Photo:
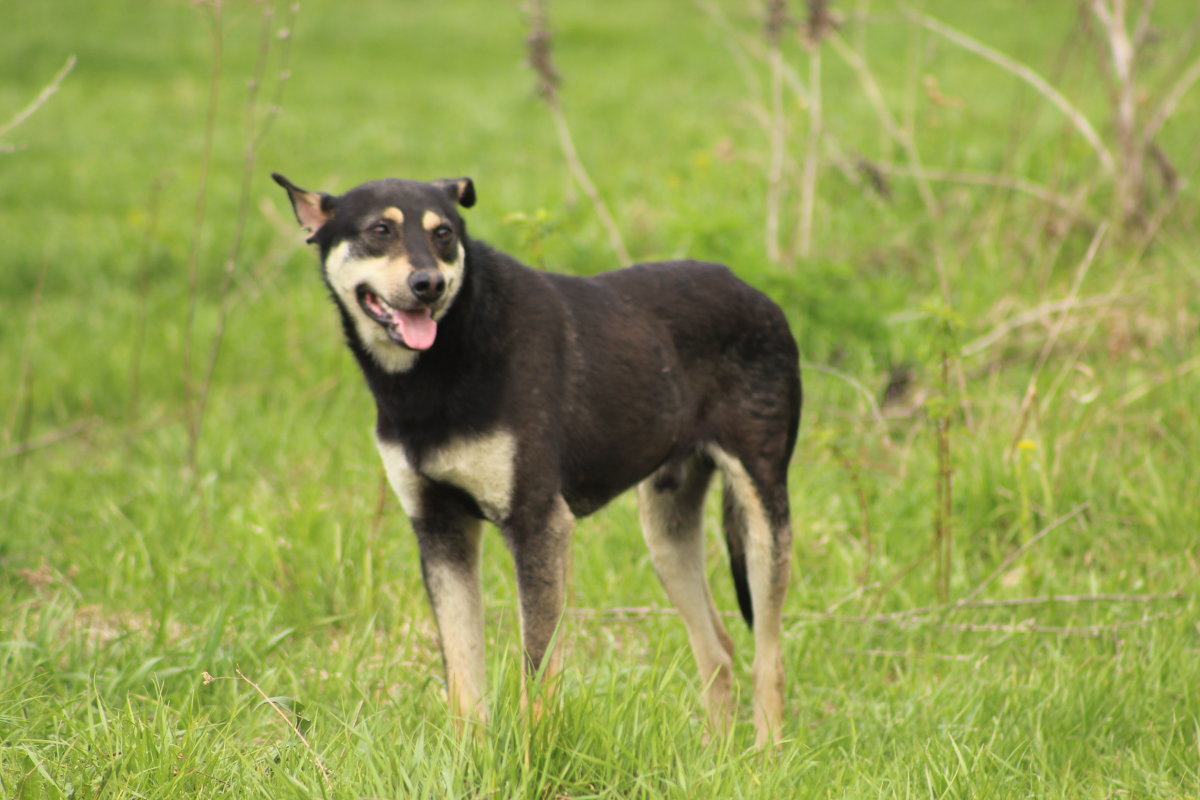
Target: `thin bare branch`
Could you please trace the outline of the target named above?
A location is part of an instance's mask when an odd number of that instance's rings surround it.
[[[1136,132],[1137,88],[1134,77],[1136,49],[1127,26],[1124,0],[1091,0],[1092,11],[1099,20],[1107,41],[1109,59],[1112,69],[1111,93],[1113,97],[1114,115],[1113,123],[1116,150],[1120,167],[1115,176],[1116,193],[1114,199],[1119,209],[1121,219],[1128,221],[1135,220],[1139,213],[1144,186],[1144,148]]]
[[[808,113],[808,135],[802,170],[800,201],[798,242],[800,256],[807,258],[813,254],[813,224],[816,200],[820,147],[823,128],[823,113],[821,80],[822,68],[822,52],[820,42],[815,40],[810,46],[809,60]]]
[[[215,146],[217,116],[224,63],[224,39],[222,27],[222,7],[219,2],[207,7],[207,19],[210,29],[212,59],[199,175],[187,259],[188,300],[186,305],[182,349],[182,368],[185,397],[185,406],[188,410],[187,424],[188,438],[188,464],[193,482],[198,491],[199,472],[198,468],[200,428],[198,398],[199,386],[195,372],[196,324],[200,302],[199,291],[200,260],[203,234],[207,218],[208,185]]]
[[[969,593],[958,602],[967,603],[974,599],[988,585],[1034,545],[1050,533],[1077,516],[1089,507],[1090,503],[1085,502],[1078,505],[1069,512],[1050,523],[1006,557],[998,567],[982,581]]]
[[[268,6],[264,8],[260,22],[260,41],[256,66],[247,87],[242,176],[236,222],[223,269],[223,277],[219,291],[217,321],[203,378],[196,395],[193,429],[195,438],[199,439],[203,430],[211,388],[222,351],[228,319],[234,297],[232,291],[250,207],[259,148],[282,105],[283,92],[288,80],[288,67],[291,48],[291,29],[299,10],[299,4],[293,4],[282,33],[275,32],[276,20],[274,10]],[[268,62],[275,48],[275,40],[283,42],[276,55],[280,68],[275,86],[275,91],[263,116],[260,95],[266,79]]]
[[[1142,129],[1141,142],[1142,146],[1148,146],[1175,111],[1182,98],[1200,79],[1200,58],[1196,58],[1175,82],[1153,113]]]
[[[1062,112],[1094,150],[1103,169],[1110,177],[1116,173],[1114,159],[1087,118],[1058,91],[1032,69],[967,35],[931,17],[906,9],[907,16],[922,26],[995,64],[1026,82]]]
[[[1071,310],[1102,307],[1117,303],[1121,298],[1112,294],[1078,300],[1070,298],[1044,303],[1003,321],[986,334],[966,344],[961,351],[964,357],[973,356],[991,347],[1013,331],[1023,326],[1046,321],[1050,315]]]
[[[786,15],[786,2],[782,0],[770,0],[765,30],[768,43],[767,61],[769,66],[770,84],[770,101],[768,119],[769,155],[767,171],[767,188],[765,218],[766,252],[768,260],[774,264],[780,263],[782,250],[779,231],[783,193],[783,176],[786,151],[786,119],[783,109],[783,82],[784,64],[780,42]]]
[[[746,84],[748,95],[756,97],[761,95],[761,80],[755,67],[751,64],[750,57],[758,58],[761,54],[756,51],[757,41],[737,30],[719,6],[711,0],[693,0],[701,8],[722,31],[721,40],[730,52]]]
[[[54,445],[80,434],[99,424],[102,420],[98,417],[81,420],[59,429],[45,434],[37,438],[25,441],[0,451],[0,460],[9,458]]]
[[[248,684],[262,697],[264,702],[272,708],[296,735],[312,757],[320,772],[327,788],[331,786],[331,771],[315,751],[311,744],[299,728],[285,712],[275,700],[267,695],[260,686],[244,674],[238,666],[234,668],[240,679]],[[203,673],[205,684],[210,683],[214,678],[206,672]]]
[[[1132,43],[1135,51],[1141,48],[1146,41],[1151,29],[1150,22],[1153,9],[1155,5],[1155,0],[1143,0],[1140,13],[1132,35]]]
[[[936,217],[940,215],[941,210],[929,184],[929,177],[913,138],[904,131],[889,110],[878,83],[863,57],[846,43],[840,35],[830,36],[830,41],[835,50],[855,72],[864,91],[889,136],[902,147],[911,164],[908,173],[917,180],[917,187],[923,202],[931,216]]]
[[[47,103],[50,99],[59,89],[63,81],[76,65],[77,61],[75,56],[71,54],[63,66],[47,85],[30,104],[20,111],[7,123],[0,127],[0,137],[4,136],[23,123]]]
[[[1140,627],[1154,622],[1179,616],[1180,611],[1158,613],[1133,620],[1128,620],[1114,623],[1076,626],[1051,626],[1038,624],[1036,619],[1032,618],[1013,623],[937,623],[936,626],[966,632],[1035,633],[1040,633],[1064,636],[1097,636],[1114,633],[1119,630],[1131,627]]]
[[[886,162],[872,162],[872,166],[884,173],[914,178],[922,182],[933,181],[995,187],[1019,192],[1026,194],[1053,205],[1077,217],[1086,216],[1086,211],[1072,198],[1057,193],[1041,184],[1018,176],[965,170],[950,170],[932,167],[911,166]]]
[[[858,380],[847,374],[825,365],[806,362],[801,362],[801,369],[810,370],[827,374],[845,381],[865,398],[873,418],[882,431],[887,428],[887,423],[873,394]]]
[[[1060,313],[1042,349],[1028,383],[1019,414],[1019,422],[1012,441],[1013,448],[1021,436],[1035,398],[1038,380],[1043,369],[1065,326],[1071,307],[1068,303]],[[1090,268],[1108,231],[1108,223],[1103,223],[1097,230],[1077,271],[1071,288],[1066,299],[1072,303],[1076,300],[1080,287]]]
[[[1165,601],[1191,601],[1194,597],[1181,591],[1164,593],[1109,593],[1050,595],[993,600],[959,601],[916,608],[902,611],[865,615],[838,614],[833,611],[840,603],[825,611],[804,611],[785,614],[785,618],[793,620],[825,620],[837,622],[872,624],[912,624],[920,622],[921,618],[967,610],[981,610],[1052,605],[1123,604],[1150,604]],[[623,606],[604,608],[573,608],[566,611],[569,615],[583,618],[627,620],[664,616],[678,616],[676,608],[651,605],[647,606]],[[719,611],[721,616],[731,618],[740,616],[737,611]],[[849,597],[861,596],[862,587],[858,587]],[[1152,618],[1143,616],[1143,620]]]
[[[569,125],[560,104],[558,94],[559,76],[554,67],[551,55],[551,39],[545,0],[529,0],[528,7],[530,32],[527,37],[528,59],[538,78],[538,90],[551,114],[565,160],[573,177],[590,201],[609,239],[610,244],[622,265],[628,264],[632,260],[619,230],[607,206],[579,157]]]
[[[549,106],[565,159],[574,178],[591,202],[597,215],[606,231],[610,243],[622,266],[633,262],[618,227],[607,206],[578,155],[570,129],[564,113],[556,103]]]
[[[949,654],[929,653],[876,649],[859,650],[851,649],[843,649],[844,654],[896,658],[907,658],[921,660],[946,660],[973,663],[983,662],[987,659],[987,655],[967,654]]]
[[[1140,399],[1155,389],[1194,371],[1200,370],[1200,355],[1179,365],[1165,374],[1140,384],[1123,394],[1116,402],[1119,407],[1124,408]]]

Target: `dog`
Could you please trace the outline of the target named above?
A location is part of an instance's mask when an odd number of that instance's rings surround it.
[[[727,732],[733,716],[732,641],[712,601],[704,565],[703,505],[713,472],[724,475],[723,526],[739,607],[754,636],[754,721],[758,746],[779,741],[784,704],[781,622],[792,538],[786,475],[797,436],[802,399],[797,346],[781,308],[722,265],[688,260],[644,263],[586,278],[538,271],[470,236],[458,209],[473,207],[477,194],[470,178],[421,181],[394,179],[367,182],[339,196],[303,190],[279,174],[273,174],[319,253],[323,278],[340,314],[345,337],[376,403],[375,439],[387,476],[417,535],[423,579],[439,633],[450,711],[462,727],[486,720],[480,533],[485,519],[498,527],[515,561],[524,661],[523,683],[561,668],[553,640],[562,619],[573,523],[636,485],[641,525],[655,571],[684,622],[703,686],[702,698],[712,731]]]

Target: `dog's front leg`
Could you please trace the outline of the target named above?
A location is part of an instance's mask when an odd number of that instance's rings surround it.
[[[570,564],[570,538],[575,519],[560,496],[548,512],[505,526],[505,534],[513,553],[516,571],[524,661],[522,705],[528,706],[532,694],[532,711],[535,717],[540,714],[542,703],[538,691],[529,684],[540,676],[543,688],[550,691],[561,664],[561,648],[556,647],[556,638],[564,614],[566,585]]]
[[[449,710],[460,730],[465,730],[470,722],[486,723],[484,644],[484,633],[480,570],[480,541],[481,523],[469,515],[452,500],[437,506],[429,513],[412,521],[419,541],[422,573],[438,630],[446,677]]]
[[[422,575],[437,626],[447,683],[449,710],[460,730],[473,721],[486,723],[483,615],[481,591],[480,562],[481,522],[470,514],[457,494],[422,477],[411,467],[402,445],[379,439],[377,443],[389,481],[411,522],[418,539]]]

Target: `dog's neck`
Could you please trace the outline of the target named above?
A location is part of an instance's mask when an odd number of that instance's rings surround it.
[[[464,242],[465,260],[463,284],[450,307],[439,323],[436,342],[428,350],[415,353],[411,368],[401,371],[390,371],[384,368],[362,343],[347,312],[340,306],[347,342],[363,373],[378,407],[377,433],[385,439],[415,442],[435,435],[452,419],[456,428],[486,429],[495,413],[493,395],[479,389],[494,382],[503,362],[502,354],[489,347],[489,331],[498,329],[497,318],[502,311],[489,288],[496,278],[486,270],[490,259],[477,256],[492,249],[482,242],[468,240]]]

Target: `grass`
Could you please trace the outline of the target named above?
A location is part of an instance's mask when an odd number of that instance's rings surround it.
[[[629,497],[578,525],[565,683],[543,722],[527,725],[518,711],[515,599],[510,560],[494,535],[485,545],[492,725],[482,742],[459,742],[443,711],[441,670],[408,525],[385,486],[370,440],[371,406],[270,170],[329,191],[382,175],[474,177],[481,203],[468,214],[473,233],[540,265],[586,273],[616,266],[606,234],[563,163],[553,125],[522,62],[525,28],[516,4],[302,4],[159,4],[19,0],[0,9],[0,121],[24,107],[73,54],[79,62],[47,104],[3,139],[5,266],[0,272],[0,438],[0,795],[17,798],[116,797],[1190,797],[1200,794],[1196,535],[1200,528],[1197,207],[1194,147],[1200,92],[1186,93],[1157,141],[1184,181],[1174,200],[1152,182],[1143,221],[1113,218],[1112,186],[1069,121],[1025,82],[919,25],[889,2],[842,4],[844,42],[863,57],[892,115],[914,139],[941,215],[931,215],[901,147],[887,135],[853,65],[823,50],[824,145],[816,189],[814,257],[775,265],[765,259],[769,82],[758,6],[736,0],[711,4],[549,4],[563,108],[583,159],[636,259],[693,255],[726,261],[786,307],[804,351],[807,401],[792,483],[797,535],[785,654],[791,681],[783,747],[754,752],[747,693],[731,739],[704,745],[695,674],[682,629],[653,577]],[[920,10],[1025,64],[1056,86],[1110,140],[1105,68],[1073,5],[926,2]],[[1192,3],[1160,0],[1152,17],[1159,37],[1137,72],[1148,108],[1187,64]],[[791,245],[807,130],[805,112],[789,89],[781,231]],[[962,172],[1021,179],[1073,200],[1075,215],[1026,192],[962,181]],[[719,606],[736,608],[716,535],[709,560]],[[783,41],[783,60],[805,80],[809,58],[793,32]],[[750,635],[732,618],[741,687],[748,688]],[[939,565],[938,525],[953,545]]]

